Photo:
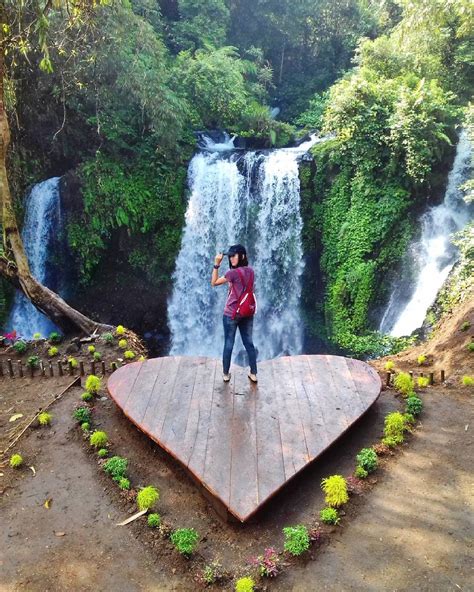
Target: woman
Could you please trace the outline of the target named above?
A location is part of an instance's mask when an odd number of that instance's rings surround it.
[[[218,271],[225,254],[216,254],[211,280],[211,286],[216,286],[229,283],[229,290],[224,310],[223,320],[224,328],[223,375],[224,382],[229,382],[231,377],[229,370],[236,331],[238,326],[243,343],[248,355],[250,367],[249,379],[253,382],[257,383],[257,372],[256,353],[252,338],[253,324],[253,317],[239,318],[235,316],[239,300],[248,286],[252,286],[254,282],[254,271],[248,264],[246,249],[241,244],[230,246],[228,253],[230,269],[221,278]]]

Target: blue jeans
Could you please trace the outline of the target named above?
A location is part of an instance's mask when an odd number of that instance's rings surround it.
[[[247,352],[249,360],[250,370],[251,374],[256,374],[257,370],[256,353],[252,338],[253,326],[253,317],[249,317],[240,319],[232,319],[230,316],[223,315],[224,335],[223,368],[224,375],[229,373],[233,347],[237,328],[238,326],[243,344]]]

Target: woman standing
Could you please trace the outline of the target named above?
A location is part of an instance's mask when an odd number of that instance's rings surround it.
[[[216,254],[211,280],[211,286],[216,286],[229,283],[229,290],[223,316],[224,334],[223,369],[223,382],[229,382],[231,377],[229,370],[237,326],[239,329],[243,344],[248,354],[250,368],[249,379],[253,382],[257,382],[257,372],[256,353],[252,338],[253,326],[253,316],[240,318],[236,314],[240,299],[248,287],[254,285],[254,271],[248,264],[246,249],[241,244],[230,246],[228,253],[230,269],[221,278],[218,271],[225,254]]]

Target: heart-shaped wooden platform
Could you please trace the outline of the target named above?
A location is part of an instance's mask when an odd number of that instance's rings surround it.
[[[380,394],[381,382],[377,372],[364,362],[343,357],[322,355],[314,356],[303,355],[260,362],[258,368],[258,384],[251,383],[244,368],[233,366],[231,383],[223,383],[221,361],[200,357],[165,357],[129,364],[115,371],[108,381],[108,391],[117,404],[132,422],[186,467],[201,484],[239,520],[244,522],[251,516],[290,479],[320,455],[369,409]]]

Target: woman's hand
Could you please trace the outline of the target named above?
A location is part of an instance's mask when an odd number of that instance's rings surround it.
[[[217,255],[216,254],[215,261],[215,265],[220,265],[223,259],[224,255],[221,253]]]

